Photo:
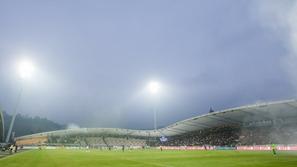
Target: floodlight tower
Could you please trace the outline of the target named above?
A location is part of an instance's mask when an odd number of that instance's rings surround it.
[[[35,69],[34,65],[33,64],[30,60],[23,60],[19,62],[17,66],[18,73],[21,80],[23,82],[25,80],[29,79],[33,76]],[[17,110],[19,106],[21,99],[23,91],[23,83],[22,83],[21,88],[18,95],[12,119],[10,125],[6,138],[5,142],[8,143],[10,139],[12,130],[14,125],[15,119],[17,114]]]
[[[151,81],[150,83],[149,81],[148,88],[149,92],[153,97],[158,99],[158,95],[160,92],[161,84],[159,82],[155,81]],[[157,112],[156,105],[153,110],[154,114],[154,130],[157,130]]]

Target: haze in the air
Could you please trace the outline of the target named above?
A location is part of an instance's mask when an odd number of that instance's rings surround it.
[[[84,127],[114,127],[140,129],[153,129],[153,110],[156,109],[159,127],[190,117],[207,113],[210,107],[217,110],[264,101],[296,98],[297,78],[296,36],[297,26],[297,2],[287,0],[278,1],[222,0],[110,0],[57,0],[49,1],[30,0],[26,1],[8,0],[0,0],[0,106],[9,113],[13,113],[18,93],[23,85],[24,90],[18,112],[25,115],[46,117],[60,123]],[[16,63],[23,58],[32,60],[35,66],[35,73],[30,79],[21,81],[17,73]],[[148,83],[152,80],[161,83],[159,95],[149,94],[146,90]]]

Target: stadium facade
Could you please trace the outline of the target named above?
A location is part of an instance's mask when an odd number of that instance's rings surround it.
[[[255,104],[213,112],[198,116],[192,118],[177,122],[166,127],[155,130],[137,130],[114,128],[82,128],[61,130],[41,133],[18,137],[16,140],[19,145],[25,145],[53,143],[59,143],[77,145],[107,146],[124,145],[138,145],[142,146],[147,145],[202,145],[206,144],[211,145],[222,145],[267,144],[274,142],[295,143],[293,135],[297,135],[297,100],[288,100],[282,101]],[[159,142],[158,138],[163,137],[169,138],[169,142]],[[293,136],[289,140],[285,135]],[[284,132],[284,128],[286,135],[280,134]],[[134,142],[126,142],[130,140]]]

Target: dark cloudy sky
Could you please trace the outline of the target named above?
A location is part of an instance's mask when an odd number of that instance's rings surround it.
[[[158,109],[158,126],[165,126],[173,122],[208,112],[210,106],[217,110],[264,101],[290,99],[296,97],[297,79],[297,44],[297,1],[251,0],[25,0],[0,0],[0,106],[9,113],[13,112],[19,90],[23,84],[24,90],[18,112],[25,115],[46,117],[57,122],[65,124],[73,123],[83,127],[116,127],[140,129],[153,127],[153,108]],[[30,59],[35,65],[35,75],[29,80],[20,81],[16,71],[16,63],[23,58]],[[153,97],[144,90],[149,80],[156,80],[162,83],[162,89],[158,97]]]

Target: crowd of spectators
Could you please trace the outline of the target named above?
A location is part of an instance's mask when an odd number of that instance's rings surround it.
[[[105,147],[124,146],[128,147],[133,146],[139,146],[141,147],[146,146],[146,139],[142,139],[124,136],[118,137],[120,136],[115,137],[107,136],[50,136],[49,138],[48,136],[48,140],[47,144],[52,145],[59,145],[70,146],[83,147],[96,148]]]
[[[213,128],[209,128],[201,130],[185,133],[181,135],[168,137],[168,140],[165,142],[157,141],[156,145],[171,146],[208,146],[206,145],[215,146],[229,146],[252,145],[265,145],[274,143],[277,144],[297,144],[297,130],[296,125],[284,125],[282,126],[270,126],[250,127],[228,126],[222,126]]]
[[[297,130],[296,125],[285,125],[283,126],[269,126],[253,128],[243,128],[240,133],[238,145],[262,145],[274,143],[277,144],[296,144],[297,142]]]
[[[200,146],[204,145],[221,146],[235,146],[239,137],[239,129],[236,127],[226,126],[222,126],[224,127],[218,127],[201,130],[187,133],[180,135],[167,138],[169,139],[165,142],[159,142],[160,145],[169,146]]]
[[[87,135],[55,136],[48,136],[47,141],[42,137],[42,141],[36,139],[36,144],[45,143],[49,145],[57,145],[81,147],[99,148],[104,147],[110,148],[111,147],[119,147],[123,146],[130,147],[140,146],[138,147],[155,146],[229,146],[233,147],[235,146],[254,145],[281,144],[297,144],[297,123],[295,124],[290,124],[276,126],[269,126],[245,127],[232,125],[215,127],[213,128],[208,128],[196,131],[193,131],[175,136],[165,136],[167,139],[167,141],[161,141],[157,138],[153,137],[149,138],[138,138],[134,136],[120,136],[122,135],[114,136],[103,135],[99,136],[91,135],[85,136]],[[35,139],[28,139],[22,142],[33,143]]]

